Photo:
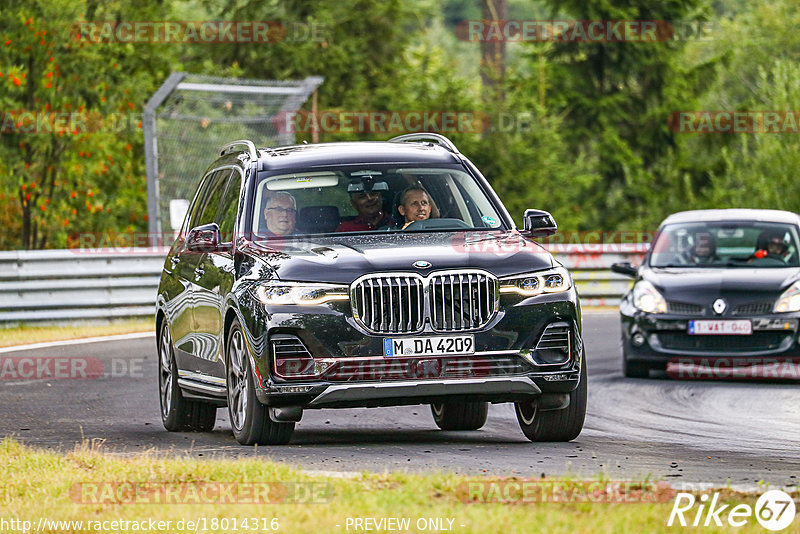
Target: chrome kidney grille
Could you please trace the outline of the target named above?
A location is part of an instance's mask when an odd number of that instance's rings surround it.
[[[424,279],[419,275],[399,274],[395,276],[384,275],[363,277],[351,286],[351,301],[355,318],[365,329],[378,333],[403,333],[420,331],[424,324]]]
[[[498,311],[499,295],[497,278],[485,271],[469,270],[440,272],[424,277],[416,273],[382,273],[363,276],[353,283],[350,290],[353,315],[357,323],[369,332],[379,334],[401,334],[422,332],[427,320],[435,332],[453,332],[475,330],[483,327],[490,322]]]
[[[434,330],[439,331],[453,331],[470,330],[482,327],[491,319],[496,311],[498,300],[498,288],[497,279],[487,273],[481,272],[467,272],[435,275],[430,279],[430,297],[431,323]]]

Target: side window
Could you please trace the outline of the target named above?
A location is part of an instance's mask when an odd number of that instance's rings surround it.
[[[217,171],[210,177],[209,183],[196,215],[192,222],[192,228],[214,222],[218,212],[220,202],[228,176],[230,175],[230,168],[225,170]]]
[[[225,194],[222,200],[217,218],[218,226],[219,224],[222,242],[228,242],[232,241],[234,228],[238,209],[241,181],[241,174],[234,169],[228,182]]]
[[[194,227],[193,222],[197,220],[198,214],[209,183],[213,177],[213,173],[203,178],[199,187],[193,198],[182,227],[181,234],[185,236],[190,229]]]

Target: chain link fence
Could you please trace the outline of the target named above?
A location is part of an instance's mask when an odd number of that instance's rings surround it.
[[[278,124],[283,117],[298,110],[323,81],[322,77],[310,77],[303,80],[287,81],[235,79],[177,73],[173,73],[152,97],[145,108],[143,120],[148,191],[148,217],[151,244],[156,245],[162,233],[169,234],[174,230],[170,215],[170,205],[175,212],[173,219],[183,210],[182,199],[191,199],[203,172],[219,153],[220,148],[227,143],[239,139],[251,139],[258,147],[290,144],[294,142],[294,132]]]

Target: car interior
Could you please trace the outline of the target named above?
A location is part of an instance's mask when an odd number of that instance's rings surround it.
[[[286,191],[294,197],[297,205],[296,234],[324,234],[335,233],[340,224],[358,218],[358,213],[350,200],[350,194],[366,191],[380,192],[383,212],[389,214],[389,224],[377,229],[381,231],[399,230],[405,221],[398,209],[403,191],[410,187],[421,187],[428,195],[430,203],[430,219],[415,224],[415,229],[500,228],[500,219],[491,204],[472,179],[457,176],[457,172],[440,169],[409,169],[336,171],[316,171],[271,177],[263,180],[257,185],[255,206],[259,206],[254,222],[254,234],[263,236],[266,225],[262,214],[265,206],[268,191]]]
[[[777,224],[765,225],[694,225],[679,225],[663,231],[654,245],[650,265],[658,267],[701,266],[739,266],[762,267],[798,266],[797,237],[789,227]],[[771,253],[768,244],[773,239],[781,243],[780,253]]]

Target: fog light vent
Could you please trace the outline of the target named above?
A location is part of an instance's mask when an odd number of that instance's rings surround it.
[[[571,346],[572,342],[570,325],[565,322],[556,322],[547,326],[541,336],[535,348],[535,357],[539,364],[553,365],[566,363],[570,359]]]
[[[314,360],[309,350],[300,339],[292,335],[281,334],[272,337],[270,341],[272,349],[275,375],[284,378],[309,378],[315,376],[315,369]]]

